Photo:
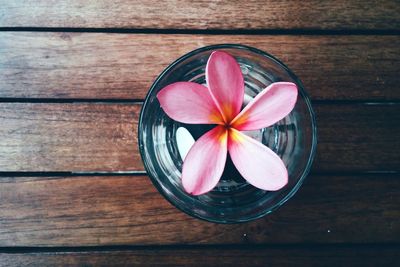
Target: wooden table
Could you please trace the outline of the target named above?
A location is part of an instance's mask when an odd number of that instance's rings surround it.
[[[0,0],[0,266],[108,265],[178,266],[283,266],[290,265],[325,266],[399,266],[400,218],[400,2],[395,0],[311,1],[152,1],[60,0],[14,1]],[[172,60],[196,48],[215,43],[239,43],[256,47],[276,56],[286,63],[302,80],[312,99],[319,128],[318,152],[311,174],[295,197],[273,214],[249,223],[232,225],[220,225],[197,220],[177,210],[159,194],[146,175],[138,152],[137,139],[137,124],[142,101],[155,78]]]

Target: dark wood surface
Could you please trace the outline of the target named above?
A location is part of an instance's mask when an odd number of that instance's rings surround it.
[[[400,25],[400,8],[397,0],[366,1],[360,0],[345,1],[347,0],[328,1],[308,0],[304,1],[288,0],[283,1],[275,0],[260,1],[250,0],[244,2],[239,0],[227,1],[209,1],[171,0],[161,1],[149,0],[145,2],[137,0],[119,0],[115,1],[99,0],[95,1],[75,0],[61,0],[57,1],[39,0],[33,2],[27,1],[14,1],[0,0],[0,26],[7,27],[36,27],[109,28],[158,29],[217,29],[233,30],[242,29],[352,29],[398,29]]]
[[[178,210],[163,198],[154,187],[147,176],[117,176],[3,177],[0,184],[0,192],[2,199],[0,206],[2,217],[0,224],[0,244],[7,247],[24,246],[58,246],[156,245],[206,244],[210,245],[261,244],[299,244],[388,243],[397,244],[400,231],[398,220],[400,213],[400,181],[397,175],[389,174],[371,174],[367,175],[311,175],[295,197],[273,214],[249,223],[228,225],[210,223],[192,218]]]
[[[124,251],[95,251],[73,252],[18,253],[8,254],[0,254],[0,266],[8,267],[13,265],[24,266],[38,265],[43,266],[183,266],[202,266],[206,267],[233,266],[245,267],[252,266],[274,266],[278,267],[285,266],[305,266],[309,267],[330,265],[335,266],[373,267],[380,266],[398,266],[398,247],[364,247],[360,248],[335,246],[331,247],[315,247],[305,246],[298,248],[284,247],[256,247],[250,248],[246,247],[236,248],[194,248],[190,247],[178,249],[152,249],[146,248]]]
[[[2,171],[16,172],[21,171],[83,172],[144,171],[137,144],[138,120],[141,104],[125,103],[0,103],[0,116],[2,123],[0,130],[0,167]],[[397,139],[400,135],[400,114],[398,105],[376,104],[351,104],[347,103],[335,104],[322,102],[314,105],[319,131],[318,147],[313,169],[318,172],[356,171],[360,172],[375,171],[400,171],[400,143]]]
[[[54,1],[0,1],[0,266],[324,266],[399,266],[400,220],[400,101],[400,1],[194,1]],[[137,146],[137,125],[141,104],[149,87],[157,75],[176,58],[198,47],[217,43],[239,43],[253,46],[275,55],[287,64],[302,80],[313,101],[319,130],[317,155],[311,173],[297,194],[276,212],[250,223],[227,225],[209,223],[192,218],[176,209],[159,194],[144,171]]]
[[[3,69],[0,73],[0,97],[6,98],[121,99],[144,99],[148,89],[158,74],[173,61],[182,55],[194,49],[207,45],[219,43],[239,43],[257,47],[274,55],[286,63],[302,80],[313,100],[400,100],[400,37],[396,35],[383,36],[377,35],[254,35],[249,35],[165,34],[125,34],[53,32],[49,33],[37,32],[0,32],[0,65]]]

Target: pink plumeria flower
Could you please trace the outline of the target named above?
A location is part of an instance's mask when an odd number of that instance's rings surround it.
[[[184,161],[182,172],[182,183],[186,192],[195,195],[207,193],[215,187],[219,181],[224,170],[228,151],[235,166],[241,175],[252,185],[263,190],[275,191],[280,189],[288,183],[288,173],[285,165],[278,155],[270,149],[254,139],[246,135],[241,131],[258,130],[272,125],[288,115],[293,109],[297,99],[297,88],[294,83],[286,82],[278,82],[270,85],[260,93],[241,111],[244,95],[244,79],[240,67],[234,58],[225,52],[219,51],[214,51],[209,58],[206,68],[206,81],[208,87],[192,82],[177,82],[167,86],[160,91],[157,96],[162,108],[170,118],[183,123],[192,124],[216,124],[217,126],[200,137],[190,149]]]

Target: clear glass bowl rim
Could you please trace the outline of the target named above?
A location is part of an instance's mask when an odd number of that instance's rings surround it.
[[[317,128],[315,114],[311,105],[311,101],[308,95],[305,91],[302,83],[298,78],[285,64],[275,57],[268,53],[256,48],[247,45],[226,43],[227,44],[218,44],[201,47],[190,52],[180,57],[173,62],[161,72],[151,86],[146,96],[140,113],[138,127],[138,145],[142,160],[147,174],[150,178],[153,184],[157,189],[161,195],[177,208],[190,216],[210,222],[228,224],[243,223],[255,220],[264,216],[276,210],[289,200],[299,189],[308,175],[312,166],[313,161],[315,157],[317,145]],[[143,128],[143,121],[144,112],[148,103],[150,96],[164,76],[166,74],[178,64],[196,54],[207,51],[219,50],[217,49],[231,49],[246,50],[254,53],[273,61],[287,72],[300,87],[298,89],[306,104],[310,115],[312,135],[312,145],[307,163],[300,178],[290,192],[276,204],[263,212],[251,217],[246,217],[245,219],[234,221],[226,221],[222,219],[205,217],[191,212],[187,209],[178,205],[171,200],[167,194],[165,194],[157,180],[152,174],[148,172],[149,167],[147,162],[144,158],[144,144],[142,126]]]

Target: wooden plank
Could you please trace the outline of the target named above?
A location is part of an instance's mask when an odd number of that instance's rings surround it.
[[[261,219],[246,224],[226,225],[210,223],[192,218],[176,209],[159,194],[147,176],[115,176],[41,177],[0,178],[0,246],[6,247],[21,246],[87,246],[110,245],[154,245],[177,244],[243,244],[332,243],[398,243],[400,234],[400,224],[398,219],[400,215],[400,180],[398,175],[335,176],[329,175],[323,176],[311,175],[293,198],[277,211]]]
[[[46,0],[32,2],[26,1],[13,1],[1,0],[0,5],[0,27],[42,27],[105,28],[168,29],[323,29],[398,29],[400,25],[400,8],[396,0],[384,0],[377,3],[371,0],[365,1],[359,0],[347,1],[341,0],[328,2],[324,1],[311,0],[299,2],[294,0],[288,1],[282,1],[270,0],[261,2],[256,0],[242,1],[208,1],[202,0],[194,2],[188,0],[178,1],[174,0],[162,1],[129,1],[125,0],[111,1],[102,0],[98,1],[87,1],[79,0],[54,2]]]
[[[28,253],[0,254],[0,266],[8,267],[17,266],[128,266],[205,266],[209,267],[216,266],[286,266],[357,266],[361,267],[374,266],[395,266],[400,264],[398,257],[399,251],[398,247],[381,247],[377,246],[361,247],[353,247],[323,248],[309,247],[304,248],[300,247],[278,248],[274,247],[262,248],[235,248],[231,249],[225,248],[186,248],[180,249],[168,248],[164,249],[156,248],[151,248],[123,251],[65,252]]]
[[[0,119],[2,127],[0,129],[0,171],[114,171],[143,170],[137,143],[137,129],[138,118],[141,106],[133,104],[128,105],[122,104],[115,105],[111,104],[26,104],[16,103],[12,104],[0,103]]]
[[[129,34],[77,33],[0,32],[0,97],[25,98],[46,98],[143,99],[156,76],[175,59],[192,50],[207,45],[221,43],[239,43],[256,47],[272,54],[284,61],[301,79],[313,99],[342,100],[400,100],[400,49],[400,36],[357,36],[245,35],[181,35]]]
[[[0,129],[0,171],[65,171],[80,172],[103,171],[143,171],[144,169],[139,155],[137,141],[137,128],[140,104],[92,104],[76,103],[67,104],[35,103],[0,103],[0,118],[2,127]],[[399,105],[364,105],[320,104],[315,106],[319,131],[319,141],[316,160],[314,166],[314,171],[320,172],[341,171],[358,172],[373,171],[399,171],[400,161],[398,154],[400,150],[400,144],[397,139],[400,134],[400,120]]]
[[[400,142],[397,140],[400,135],[400,120],[399,105],[394,104],[392,105],[362,104],[356,105],[322,105],[315,105],[315,112],[317,117],[318,133],[318,137],[317,156],[315,161],[314,170],[327,172],[336,170],[347,171],[400,171],[400,158],[398,152],[400,148]]]

